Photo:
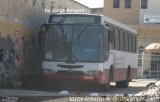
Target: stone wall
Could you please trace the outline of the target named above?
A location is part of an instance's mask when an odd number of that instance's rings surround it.
[[[0,44],[2,47],[3,52],[2,50],[3,59],[0,63],[0,79],[7,79],[9,80],[22,78],[19,76],[29,75],[33,75],[38,76],[38,74],[41,69],[41,59],[38,46],[39,46],[38,35],[39,30],[41,25],[47,21],[47,19],[48,15],[45,13],[40,1],[43,1],[41,0],[37,0],[37,3],[34,5],[32,1],[34,0],[0,0]]]

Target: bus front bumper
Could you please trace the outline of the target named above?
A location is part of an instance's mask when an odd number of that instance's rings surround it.
[[[55,82],[66,82],[81,83],[90,83],[88,84],[95,83],[96,84],[97,83],[98,85],[99,81],[99,80],[97,76],[82,75],[80,76],[70,75],[66,75],[52,74],[45,74],[44,77],[45,80]]]

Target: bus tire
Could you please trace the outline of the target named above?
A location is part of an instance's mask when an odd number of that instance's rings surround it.
[[[116,82],[116,87],[119,88],[128,88],[130,79],[130,66],[128,66],[127,72],[127,76],[126,80],[122,81],[120,81]]]
[[[112,80],[113,82],[113,78],[114,72],[113,65],[111,65],[110,68],[108,78],[109,76],[108,80],[109,84]]]
[[[127,71],[127,79],[126,80],[130,81],[131,80],[130,76],[131,78],[130,74],[131,76],[131,71],[130,66],[129,64]]]
[[[110,88],[110,83],[105,83],[107,84],[102,84],[98,85],[100,86],[100,91],[104,92],[109,90]]]

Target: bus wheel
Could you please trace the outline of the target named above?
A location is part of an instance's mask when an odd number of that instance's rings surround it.
[[[119,88],[127,88],[129,84],[129,81],[125,80],[126,81],[120,81],[116,82],[116,87]]]
[[[104,92],[109,90],[110,88],[110,83],[106,83],[108,84],[102,84],[98,85],[100,86],[100,91],[103,91]]]
[[[122,81],[120,81],[116,82],[116,87],[119,88],[128,88],[130,79],[130,66],[128,66],[127,72],[127,76],[126,80]]]

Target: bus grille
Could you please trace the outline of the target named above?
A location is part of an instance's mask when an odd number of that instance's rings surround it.
[[[79,76],[85,74],[81,71],[64,71],[60,70],[56,72],[61,75],[70,75]]]

